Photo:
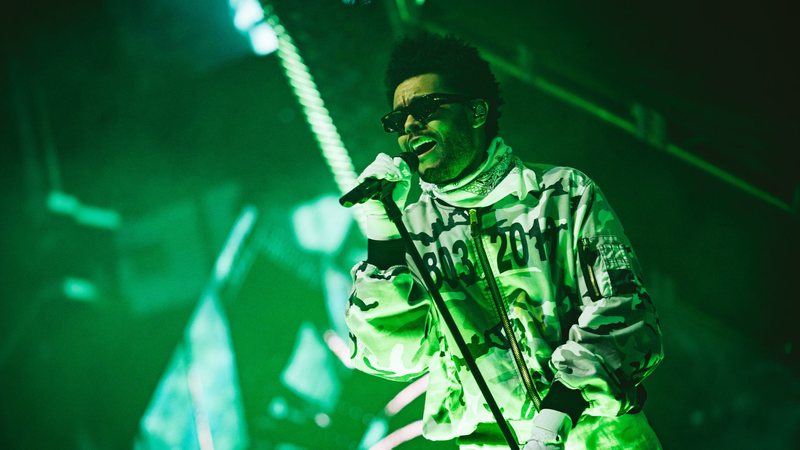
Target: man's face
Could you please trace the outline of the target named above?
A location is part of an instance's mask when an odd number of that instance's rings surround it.
[[[402,151],[425,150],[421,155],[418,151],[420,162],[419,169],[420,177],[426,182],[442,184],[462,176],[466,168],[472,169],[484,156],[481,131],[473,127],[473,118],[469,105],[463,102],[442,104],[426,121],[422,122],[410,115],[406,116],[405,131],[398,136],[398,143]],[[416,98],[433,93],[457,93],[447,89],[439,75],[430,73],[412,77],[399,84],[395,90],[393,104],[394,110],[408,105]]]

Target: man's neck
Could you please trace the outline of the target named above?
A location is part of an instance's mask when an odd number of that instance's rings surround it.
[[[462,179],[470,174],[478,168],[487,159],[489,153],[487,149],[478,154],[469,165],[462,170],[458,175],[450,179],[443,181],[435,183],[434,184],[440,187],[445,186],[458,181]]]

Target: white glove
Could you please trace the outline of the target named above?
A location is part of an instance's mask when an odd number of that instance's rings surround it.
[[[370,177],[380,180],[385,180],[396,183],[391,196],[402,212],[410,190],[410,183],[412,176],[411,170],[405,161],[398,157],[392,157],[384,153],[379,153],[375,159],[357,178],[359,184]],[[384,241],[401,238],[399,232],[388,216],[382,203],[378,200],[369,200],[360,205],[367,219],[366,226],[367,239]]]
[[[571,418],[567,415],[558,411],[550,409],[543,409],[533,418],[533,428],[530,439],[523,448],[523,450],[563,450],[567,437],[573,426]]]

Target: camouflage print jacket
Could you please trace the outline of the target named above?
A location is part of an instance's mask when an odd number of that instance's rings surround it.
[[[661,332],[654,307],[642,284],[640,270],[634,253],[617,218],[597,186],[587,176],[572,168],[524,164],[509,152],[482,177],[482,188],[499,200],[484,208],[455,207],[439,199],[435,190],[423,193],[419,201],[405,208],[404,218],[426,267],[418,268],[411,262],[382,269],[367,261],[353,268],[354,287],[345,317],[351,333],[352,360],[359,370],[392,380],[407,381],[429,372],[430,380],[425,402],[423,434],[429,439],[442,440],[470,434],[478,424],[494,421],[456,345],[417,274],[423,269],[431,274],[500,407],[518,437],[528,435],[527,426],[554,380],[580,392],[589,405],[584,414],[599,416],[619,416],[637,407],[637,386],[662,360]],[[516,353],[525,365],[514,362]]]

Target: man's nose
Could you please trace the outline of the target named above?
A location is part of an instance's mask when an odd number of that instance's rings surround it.
[[[423,123],[415,118],[412,114],[408,114],[405,121],[404,125],[404,129],[407,134],[419,130],[423,128]]]

